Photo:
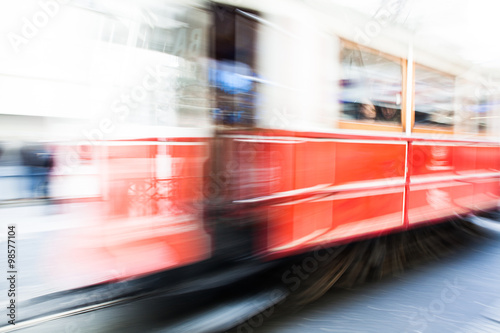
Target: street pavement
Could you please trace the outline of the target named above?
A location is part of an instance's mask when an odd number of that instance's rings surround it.
[[[388,333],[417,332],[456,332],[465,333],[488,332],[500,332],[500,233],[490,232],[487,237],[483,237],[447,257],[435,261],[422,264],[397,276],[386,278],[382,281],[370,283],[350,289],[333,289],[317,301],[298,310],[269,318],[260,325],[246,325],[235,329],[236,332],[260,333],[303,332],[319,333],[332,332],[384,332]],[[254,323],[261,324],[255,319]]]
[[[18,274],[17,301],[21,302],[39,296],[63,290],[65,286],[52,279],[50,270],[51,265],[55,260],[58,252],[54,244],[58,244],[61,239],[63,231],[80,228],[92,222],[87,219],[90,208],[89,204],[66,204],[60,205],[50,204],[45,201],[34,201],[38,204],[24,200],[23,204],[19,202],[14,205],[0,205],[0,212],[0,248],[7,249],[7,238],[8,226],[16,225],[16,267]],[[0,287],[2,294],[0,301],[1,307],[9,300],[4,296],[7,285],[3,278]],[[6,250],[0,261],[1,267],[6,273],[7,269],[7,255]]]

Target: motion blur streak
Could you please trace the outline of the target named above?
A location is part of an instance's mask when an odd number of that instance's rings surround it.
[[[428,225],[444,224],[452,219],[497,208],[500,195],[499,93],[500,67],[480,65],[457,51],[452,39],[441,42],[420,36],[421,8],[404,1],[375,1],[378,7],[355,8],[341,0],[209,1],[30,0],[0,5],[1,50],[0,75],[0,210],[3,226],[18,225],[19,301],[31,300],[20,320],[110,301],[161,295],[182,307],[209,304],[197,292],[229,287],[252,278],[268,281],[263,274],[319,247],[326,249],[368,241],[365,251],[346,249],[334,262],[317,284],[300,275],[300,285],[316,285],[316,292],[302,298],[310,301],[347,275],[358,282],[384,261],[385,253],[404,253],[404,235],[395,247],[381,236],[411,232]],[[290,294],[281,289],[283,282],[273,280],[282,296],[258,299],[261,307],[272,307]],[[370,259],[366,269],[355,269],[364,262],[360,258]],[[260,294],[255,285],[241,290]],[[107,297],[89,300],[89,292]]]

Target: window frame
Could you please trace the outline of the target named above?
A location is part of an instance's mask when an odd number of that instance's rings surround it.
[[[412,85],[412,89],[411,124],[411,133],[432,134],[439,134],[452,135],[456,133],[456,124],[454,120],[452,127],[441,126],[423,125],[419,125],[415,123],[416,108],[415,104],[416,98],[416,71],[417,67],[419,67],[432,72],[438,73],[450,78],[454,80],[453,103],[453,113],[455,116],[456,109],[455,105],[457,96],[456,93],[456,75],[451,74],[417,62],[413,62],[413,70],[412,75],[413,79]]]
[[[342,53],[344,49],[353,49],[373,54],[379,56],[396,63],[399,63],[401,67],[401,122],[398,124],[389,124],[381,122],[369,123],[358,120],[344,120],[340,118],[340,114],[343,112],[340,108],[337,124],[337,129],[360,130],[364,130],[388,132],[399,132],[401,133],[405,131],[406,113],[406,105],[407,93],[406,89],[407,75],[407,59],[395,56],[385,52],[369,47],[341,38],[339,38],[340,43],[339,52],[339,61],[342,57]],[[341,62],[339,62],[340,67],[341,69]]]

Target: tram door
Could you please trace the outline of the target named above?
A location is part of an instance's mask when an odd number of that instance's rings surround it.
[[[213,228],[215,255],[242,258],[247,257],[256,251],[255,237],[256,229],[256,220],[247,212],[238,210],[234,202],[238,200],[254,197],[259,176],[255,161],[258,155],[253,146],[232,138],[232,134],[252,131],[255,123],[255,110],[257,94],[256,71],[256,44],[258,17],[256,13],[234,7],[216,4],[213,8],[213,32],[211,49],[212,63],[210,70],[210,81],[215,93],[215,98],[211,115],[216,129],[209,169],[209,206],[207,211]]]

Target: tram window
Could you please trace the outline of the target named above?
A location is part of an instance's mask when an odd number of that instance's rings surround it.
[[[446,129],[452,129],[454,125],[454,106],[455,78],[449,75],[417,65],[415,67],[415,93],[414,97],[415,107],[415,127],[438,127]]]
[[[478,97],[473,99],[469,99],[467,104],[463,105],[463,107],[467,112],[467,117],[462,118],[464,132],[479,134],[486,134],[487,130],[487,121],[490,117],[491,106],[487,99],[483,97]]]
[[[491,115],[495,107],[495,102],[490,89],[481,83],[474,83],[464,79],[457,79],[456,90],[457,107],[456,112],[456,132],[467,134],[487,134],[489,125],[491,125]]]
[[[215,88],[216,96],[216,103],[212,116],[215,123],[219,125],[243,127],[252,126],[255,120],[256,81],[255,68],[256,57],[255,42],[258,24],[256,20],[257,14],[252,12],[240,10],[234,7],[219,4],[214,6],[214,28],[215,34],[212,46],[212,54],[214,58],[210,71],[210,83]]]
[[[492,93],[494,88],[488,87],[481,84],[481,89],[479,93],[477,93],[478,97],[478,103],[474,111],[474,115],[477,131],[480,135],[487,135],[491,134],[498,135],[495,130],[499,128],[498,123],[497,110],[498,100],[496,100],[494,94]]]
[[[498,95],[498,91],[494,91],[495,87],[492,87],[488,95],[489,99],[489,104],[488,102],[489,109],[487,114],[481,119],[481,123],[484,123],[484,127],[486,127],[486,135],[493,136],[499,138],[500,134],[499,130],[500,128],[500,95]]]
[[[209,118],[208,49],[210,21],[208,11],[200,7],[178,5],[166,3],[157,3],[154,8],[143,8],[138,5],[136,17],[122,17],[118,20],[108,15],[103,14],[100,35],[102,40],[115,45],[103,48],[101,52],[110,58],[110,62],[117,62],[112,56],[118,54],[126,59],[118,83],[122,90],[130,95],[131,102],[125,122],[144,125],[192,127],[205,126],[209,124]]]
[[[342,108],[342,119],[366,123],[381,123],[397,125],[401,125],[402,87],[402,69],[401,62],[396,59],[393,60],[386,56],[375,51],[367,51],[354,48],[343,48],[341,54],[341,80],[340,84],[341,94],[340,101]]]

